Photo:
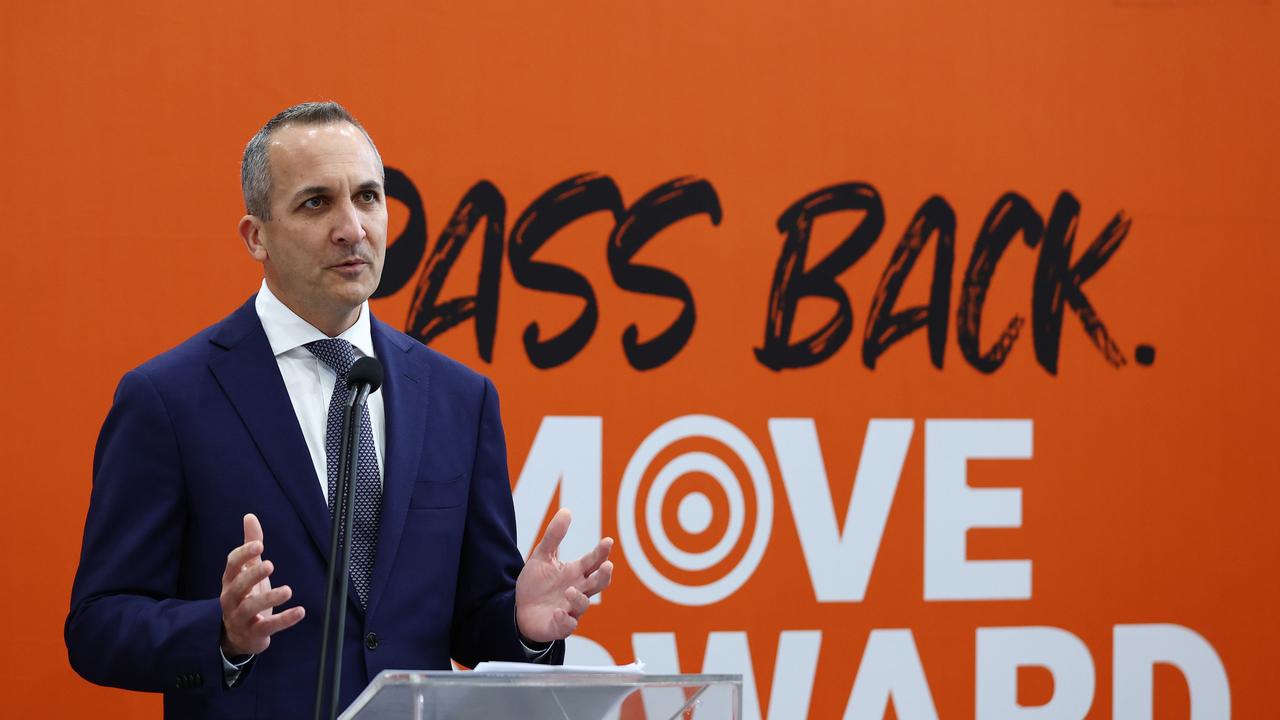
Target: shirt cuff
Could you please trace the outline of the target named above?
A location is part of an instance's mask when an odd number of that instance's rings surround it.
[[[224,686],[228,688],[233,687],[239,678],[243,670],[256,656],[251,654],[245,657],[245,659],[237,663],[231,662],[226,656],[221,647],[219,647],[219,651],[222,663]]]
[[[520,644],[523,650],[527,662],[537,662],[541,660],[551,651],[554,646],[554,642],[539,644],[535,647],[530,647],[530,641],[527,642],[523,637],[519,637]]]

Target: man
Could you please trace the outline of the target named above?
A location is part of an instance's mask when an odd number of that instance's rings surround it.
[[[382,159],[362,126],[336,103],[308,103],[288,109],[269,121],[246,147],[242,176],[247,211],[238,228],[250,255],[264,266],[264,280],[258,294],[221,322],[130,372],[121,382],[95,451],[93,490],[65,634],[71,665],[90,682],[163,693],[166,716],[188,718],[295,717],[310,713],[316,673],[346,371],[357,356],[374,355],[383,364],[385,381],[360,419],[350,589],[342,665],[342,708],[379,672],[387,668],[447,669],[450,657],[467,666],[486,659],[562,662],[563,640],[611,575],[608,538],[580,560],[561,564],[555,552],[569,525],[568,511],[558,512],[526,565],[516,549],[514,519],[496,391],[484,378],[369,316],[367,300],[378,284],[386,246],[387,217]]]

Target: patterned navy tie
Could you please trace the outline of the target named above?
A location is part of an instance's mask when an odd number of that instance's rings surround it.
[[[369,413],[367,405],[360,408],[357,461],[354,471],[354,513],[352,530],[350,578],[361,607],[367,607],[375,557],[381,505],[381,482]],[[328,502],[331,517],[335,510],[338,474],[341,462],[342,428],[349,395],[347,375],[355,360],[354,349],[348,341],[340,339],[326,339],[304,344],[308,350],[336,372],[337,376],[328,412],[326,443]]]

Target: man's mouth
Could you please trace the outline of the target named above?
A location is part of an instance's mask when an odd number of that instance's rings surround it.
[[[335,268],[352,269],[368,265],[368,262],[359,258],[351,258],[331,266]]]

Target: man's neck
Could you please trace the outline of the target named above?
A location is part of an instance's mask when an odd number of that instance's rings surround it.
[[[268,288],[278,301],[300,318],[330,338],[335,338],[356,324],[359,319],[363,303],[351,309],[328,314],[319,312],[302,306],[281,293],[267,277],[266,282]]]

